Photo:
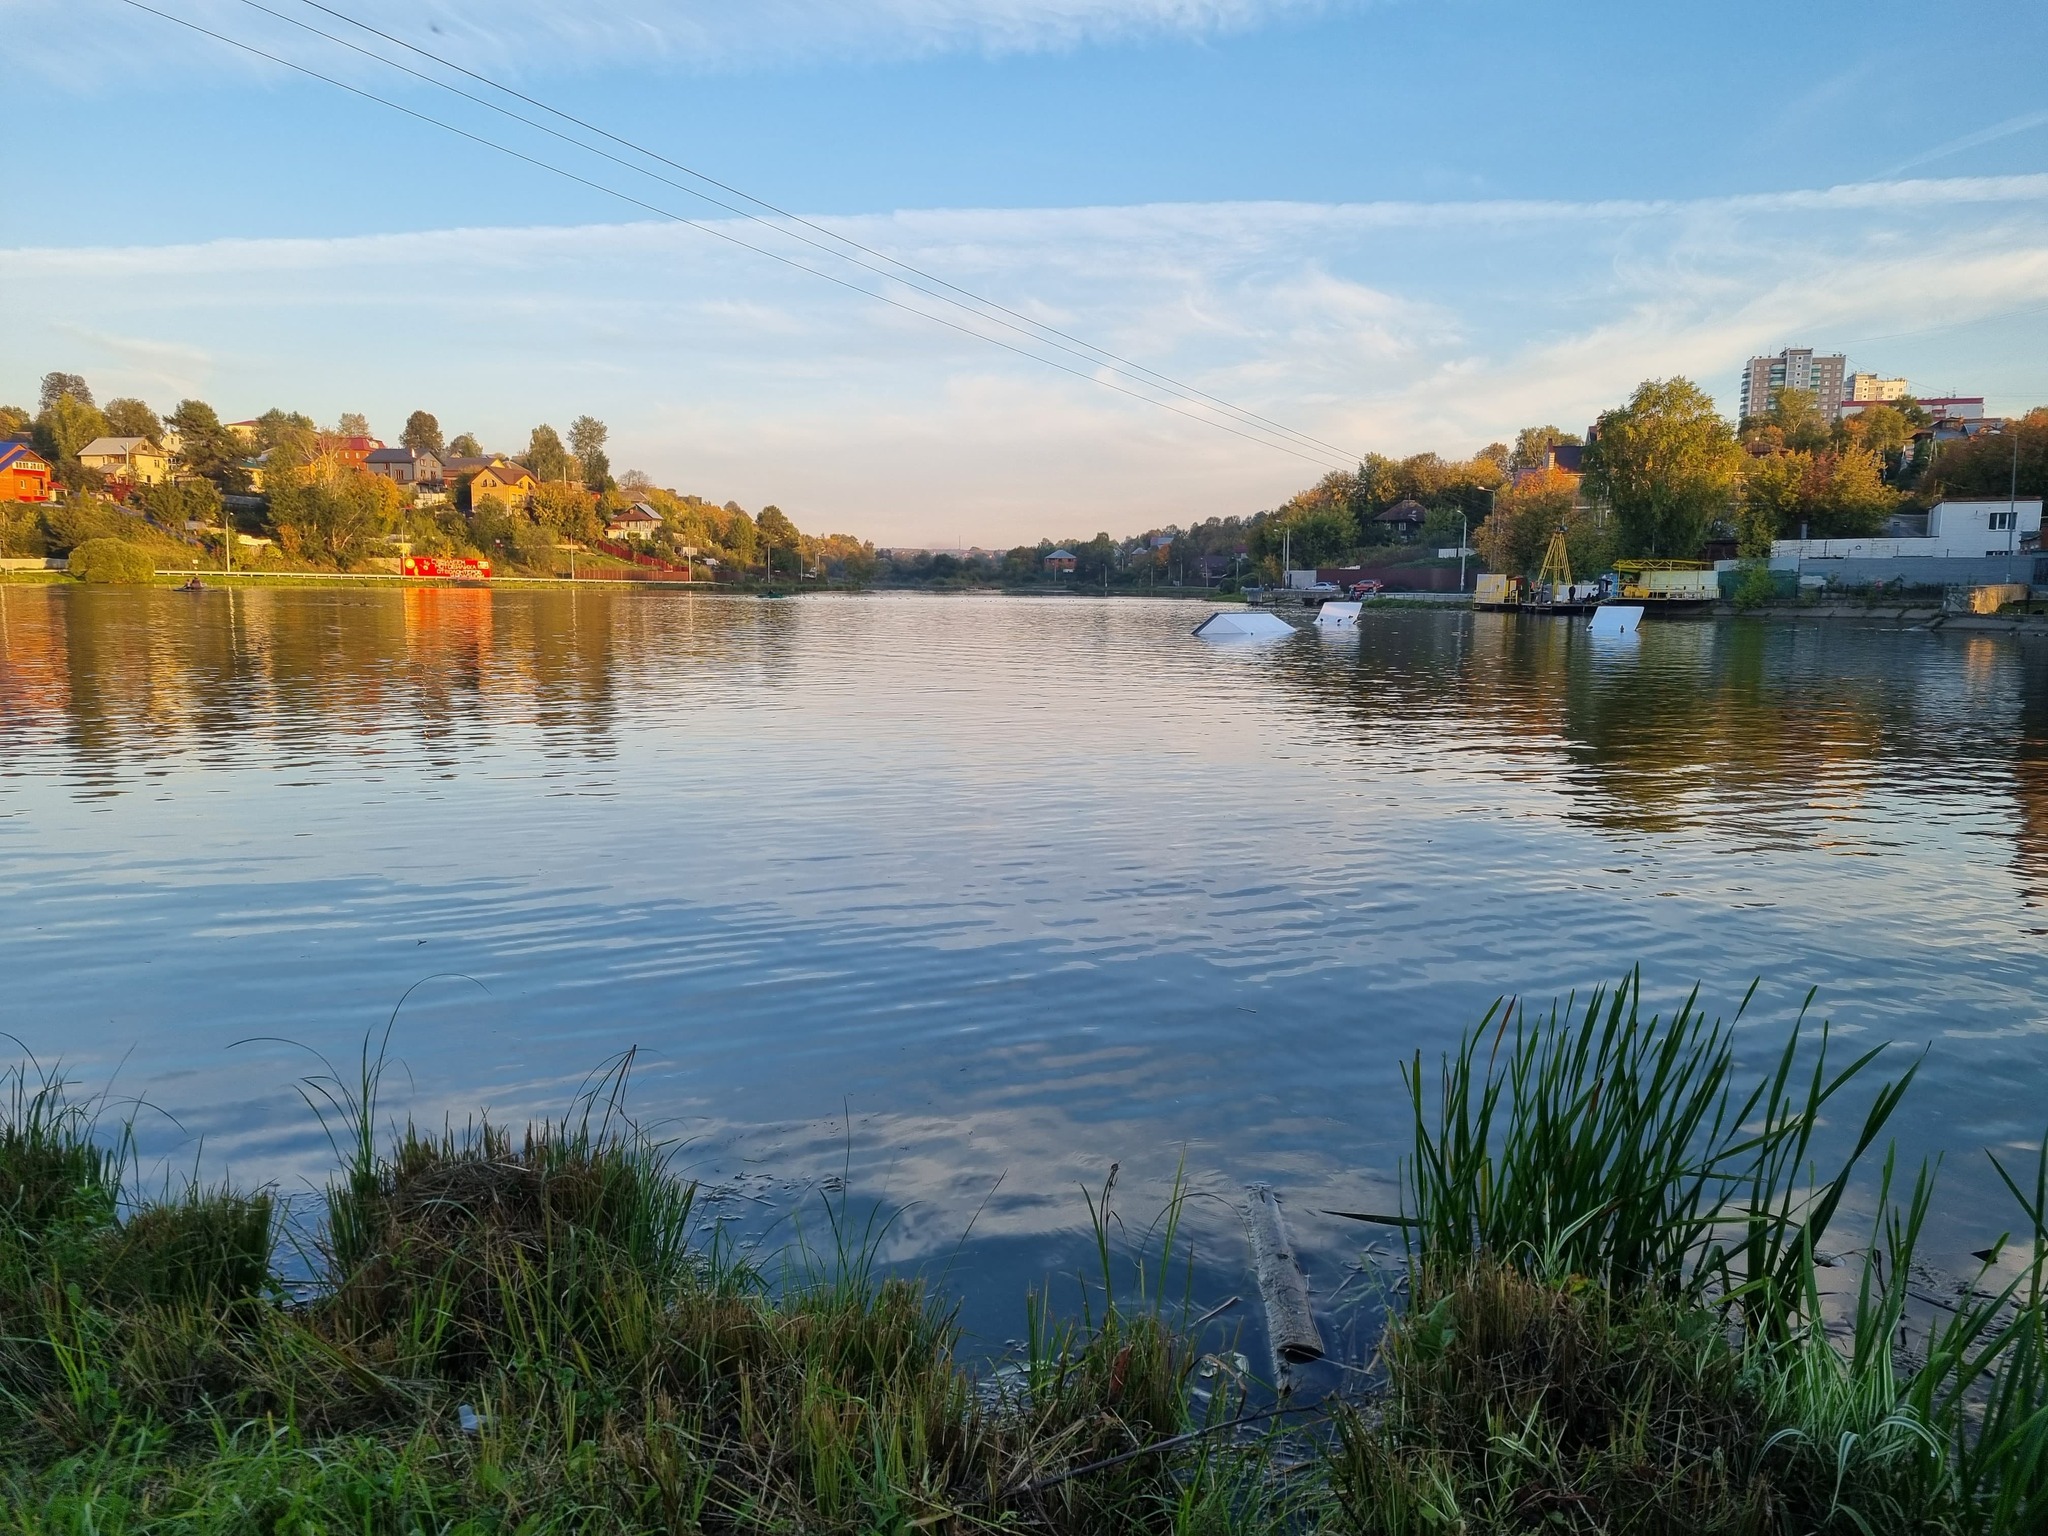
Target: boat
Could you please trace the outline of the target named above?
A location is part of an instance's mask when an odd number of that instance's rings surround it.
[[[198,576],[193,576],[185,583],[178,586],[174,590],[185,592],[201,592],[208,590]]]
[[[1600,582],[1573,582],[1563,525],[1555,528],[1538,574],[1534,579],[1495,573],[1481,574],[1476,584],[1473,605],[1476,609],[1563,617],[1586,616],[1597,608],[1605,595]]]
[[[1694,560],[1669,560],[1634,558],[1616,561],[1614,567],[1621,580],[1621,599],[1642,606],[1647,614],[1703,610],[1721,599],[1717,573],[1711,563]]]

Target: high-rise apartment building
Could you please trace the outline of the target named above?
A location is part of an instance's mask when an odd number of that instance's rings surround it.
[[[1859,372],[1851,375],[1844,399],[1848,401],[1866,402],[1888,402],[1900,400],[1910,392],[1906,378],[1883,378],[1875,374]]]
[[[1797,389],[1814,393],[1821,410],[1832,419],[1843,399],[1848,360],[1842,355],[1817,354],[1811,349],[1787,348],[1775,357],[1754,357],[1749,360],[1742,379],[1740,414],[1746,418],[1769,410],[1775,392],[1781,389]]]

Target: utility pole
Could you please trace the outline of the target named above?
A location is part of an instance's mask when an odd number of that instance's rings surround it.
[[[1458,591],[1462,594],[1464,590],[1466,551],[1469,525],[1467,512],[1461,506],[1461,529],[1459,545]]]
[[[2008,532],[2009,536],[2007,583],[2012,580],[2017,541],[2017,472],[2019,449],[2019,437],[2018,422],[2008,422],[2007,430],[2011,432],[2013,437],[2009,494]]]

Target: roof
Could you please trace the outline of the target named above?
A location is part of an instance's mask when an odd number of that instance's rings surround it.
[[[120,437],[106,436],[95,439],[78,450],[78,456],[82,459],[85,455],[126,457],[138,451],[160,452],[147,437]]]
[[[479,469],[479,474],[488,473],[509,482],[515,482],[521,478],[534,479],[530,471],[523,465],[494,456]]]
[[[1375,521],[1387,523],[1419,523],[1427,519],[1427,511],[1420,503],[1412,498],[1403,498],[1377,515]]]
[[[387,447],[373,450],[364,461],[371,464],[394,463],[411,463],[428,458],[441,462],[438,456],[428,451],[417,450],[407,447]]]
[[[1049,560],[1058,559],[1074,560],[1075,558],[1071,551],[1059,549],[1048,554],[1045,558]]]
[[[501,455],[481,455],[479,456],[454,456],[444,457],[441,461],[444,469],[460,472],[476,471],[504,461]]]
[[[1584,449],[1582,445],[1560,443],[1551,445],[1548,451],[1551,464],[1558,469],[1572,473],[1581,473]]]
[[[15,440],[0,442],[0,468],[5,468],[24,458],[33,461],[47,472],[47,460],[29,442]]]
[[[610,520],[613,524],[632,523],[660,523],[661,517],[644,503],[637,503],[623,511],[613,514]]]

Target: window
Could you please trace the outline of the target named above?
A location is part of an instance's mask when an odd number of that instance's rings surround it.
[[[2012,510],[2000,512],[1993,512],[1989,514],[1988,526],[1993,531],[2008,531],[2014,527],[2015,515]]]

